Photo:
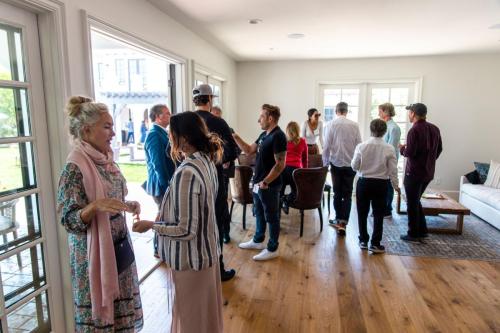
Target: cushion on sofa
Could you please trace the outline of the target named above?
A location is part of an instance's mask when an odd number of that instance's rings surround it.
[[[466,184],[461,184],[461,191],[478,200],[500,211],[500,189],[493,188],[482,185]]]
[[[464,175],[464,176],[468,181],[469,183],[474,184],[481,184],[480,182],[479,173],[476,171],[478,170],[474,170]]]
[[[482,183],[483,185],[485,181],[486,181],[490,165],[487,163],[478,162],[474,162],[474,164],[475,168],[479,175],[481,185]]]
[[[500,187],[500,163],[495,161],[491,161],[489,169],[487,178],[484,184],[486,186],[495,188],[499,189]]]

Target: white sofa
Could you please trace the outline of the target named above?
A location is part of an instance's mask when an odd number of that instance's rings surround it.
[[[500,229],[500,189],[479,185],[472,184],[462,175],[460,183],[460,195],[459,199],[460,203],[471,210],[471,212],[492,225],[498,229]]]

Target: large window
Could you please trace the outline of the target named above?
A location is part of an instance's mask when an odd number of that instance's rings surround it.
[[[357,122],[359,118],[360,94],[360,90],[358,87],[340,86],[322,86],[323,96],[323,108],[324,117],[325,121],[329,121],[335,119],[335,111],[336,105],[340,102],[344,102],[348,103],[349,107],[347,118]]]
[[[223,100],[222,96],[223,92],[222,85],[223,87],[223,81],[213,77],[210,75],[197,72],[196,71],[195,76],[195,84],[196,86],[200,84],[207,84],[211,87],[213,92],[216,97],[214,97],[212,102],[214,106],[218,106],[222,108],[223,108],[222,102]]]
[[[350,83],[322,84],[319,88],[319,95],[320,107],[324,114],[325,121],[332,121],[335,117],[335,108],[336,104],[342,101],[348,103],[349,109],[348,118],[359,123],[362,137],[365,141],[370,135],[369,125],[372,119],[378,118],[378,105],[389,102],[395,106],[396,115],[393,119],[398,124],[401,129],[401,143],[406,142],[406,134],[410,126],[408,119],[407,112],[405,108],[408,104],[415,102],[417,98],[417,94],[420,88],[420,81],[417,79],[408,81],[404,80],[400,82],[362,82],[354,84]],[[398,167],[400,180],[402,179],[403,165],[404,160],[400,157]]]

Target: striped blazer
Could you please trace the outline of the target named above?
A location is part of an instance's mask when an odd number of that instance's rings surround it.
[[[170,186],[165,194],[160,210],[160,221],[153,226],[153,230],[157,232],[159,237],[158,250],[161,259],[167,263],[173,270],[203,270],[217,263],[220,253],[217,227],[215,213],[215,200],[217,195],[218,181],[215,165],[205,153],[196,152],[184,160],[176,170],[172,178]]]

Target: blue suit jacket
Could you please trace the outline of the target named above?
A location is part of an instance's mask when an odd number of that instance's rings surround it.
[[[169,140],[167,132],[158,125],[153,125],[146,138],[145,145],[145,153],[147,165],[148,177],[146,185],[146,192],[153,196],[163,196],[167,189],[175,169],[175,165],[171,159],[167,150],[169,146]]]

